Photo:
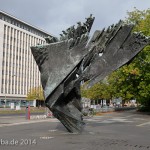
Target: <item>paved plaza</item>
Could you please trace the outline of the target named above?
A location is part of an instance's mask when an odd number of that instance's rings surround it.
[[[86,126],[81,134],[74,134],[68,133],[61,123],[55,118],[26,120],[23,116],[18,117],[14,116],[8,116],[0,117],[0,149],[5,150],[11,150],[9,149],[16,150],[50,150],[150,150],[150,115],[142,114],[138,113],[134,111],[127,111],[123,112],[116,112],[105,114],[101,116],[97,116],[90,118],[85,118]]]

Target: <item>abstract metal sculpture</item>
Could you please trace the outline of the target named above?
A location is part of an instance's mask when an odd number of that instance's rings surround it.
[[[69,132],[81,132],[84,125],[82,117],[82,110],[80,89],[80,85],[81,81],[88,81],[88,87],[90,87],[101,80],[113,71],[117,69],[125,64],[135,57],[144,47],[150,43],[150,39],[139,33],[131,33],[134,25],[130,24],[125,24],[122,20],[118,23],[100,31],[96,31],[90,41],[89,38],[89,33],[95,18],[90,15],[90,17],[86,18],[86,22],[82,24],[79,21],[76,28],[73,26],[69,28],[61,34],[59,40],[55,37],[49,37],[45,38],[47,44],[43,45],[39,45],[30,48],[41,73],[41,78],[42,86],[44,90],[45,102],[46,106],[52,111],[54,116],[61,121],[62,124],[66,127]]]

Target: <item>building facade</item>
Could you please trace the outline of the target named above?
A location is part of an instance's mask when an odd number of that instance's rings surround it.
[[[51,36],[50,34],[43,31],[33,26],[14,17],[2,11],[0,11],[0,106],[4,106],[2,105],[8,106],[13,102],[15,103],[20,102],[22,106],[26,101],[27,94],[31,88],[40,86],[40,74],[38,68],[34,59],[31,53],[31,51],[30,46],[34,46],[38,44],[42,44],[46,43],[44,37]]]

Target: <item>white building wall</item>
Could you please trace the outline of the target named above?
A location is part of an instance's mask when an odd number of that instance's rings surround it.
[[[40,74],[37,66],[31,53],[31,51],[30,46],[34,46],[38,44],[39,42],[44,43],[46,43],[45,42],[44,38],[36,35],[30,32],[20,28],[16,26],[2,20],[0,20],[0,96],[3,97],[11,97],[26,98],[27,94],[30,89],[30,88],[41,85],[40,82]],[[4,25],[6,25],[6,37],[5,42],[6,42],[5,46],[6,46],[4,59],[5,63],[3,69],[4,69],[4,73],[3,78],[2,76],[2,69],[3,57],[4,29]],[[2,88],[2,78],[4,82],[3,86]],[[8,64],[8,66],[6,66],[6,61]],[[1,90],[3,88],[3,93]],[[14,39],[15,37],[15,41],[14,43]],[[7,45],[8,43],[8,47],[7,49]],[[12,38],[13,40],[10,39]]]
[[[2,77],[2,67],[3,53],[3,43],[4,29],[4,25],[3,21],[0,21],[0,93],[1,93],[2,79],[1,81]]]

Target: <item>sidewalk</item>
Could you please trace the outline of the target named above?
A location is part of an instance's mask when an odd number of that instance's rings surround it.
[[[12,126],[17,125],[28,124],[42,122],[55,122],[53,121],[57,122],[58,120],[55,118],[51,118],[41,117],[44,115],[34,115],[36,116],[31,116],[31,119],[29,120],[25,118],[27,117],[23,116],[0,116],[0,127]],[[38,117],[38,118],[35,117],[39,116]]]

